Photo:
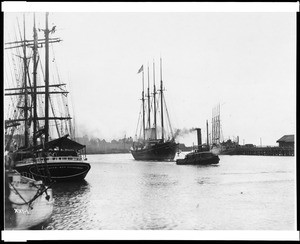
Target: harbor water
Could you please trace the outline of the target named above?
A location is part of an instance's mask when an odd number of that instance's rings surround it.
[[[49,221],[35,228],[46,230],[296,230],[296,185],[296,174],[295,157],[249,156],[220,156],[220,163],[216,165],[204,166],[178,165],[174,162],[151,162],[135,161],[130,154],[103,154],[101,155],[88,155],[88,159],[91,165],[91,169],[84,181],[75,183],[57,183],[53,188],[53,195],[55,202],[53,213]]]

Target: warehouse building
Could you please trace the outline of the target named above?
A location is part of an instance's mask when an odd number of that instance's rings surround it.
[[[279,143],[279,147],[287,147],[294,148],[294,135],[284,135],[284,136],[277,140],[276,142]]]

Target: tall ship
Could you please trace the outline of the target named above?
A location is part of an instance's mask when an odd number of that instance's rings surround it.
[[[233,140],[229,139],[225,141],[223,138],[221,127],[220,116],[220,104],[213,109],[212,116],[212,127],[211,140],[211,144],[210,148],[211,152],[217,155],[230,155],[234,154],[237,148],[240,147],[239,142],[239,138],[237,135],[236,140]]]
[[[144,85],[144,66],[142,65],[138,72],[142,74],[142,81],[143,85],[142,92],[142,102],[140,115],[138,121],[137,129],[134,142],[130,150],[135,160],[142,160],[149,161],[147,160],[162,161],[170,161],[174,159],[179,144],[175,142],[175,138],[170,121],[168,112],[164,96],[164,90],[162,76],[162,60],[160,57],[160,88],[157,92],[155,82],[155,65],[153,61],[153,92],[151,97],[150,90],[149,65],[148,68],[148,86],[147,93],[145,96]]]
[[[36,28],[35,14],[33,18],[33,39],[27,39],[26,32],[25,17],[24,20],[23,35],[19,26],[19,40],[5,43],[5,49],[12,52],[5,57],[9,60],[9,56],[12,61],[8,62],[6,66],[10,69],[5,77],[5,85],[10,88],[5,88],[5,105],[6,111],[5,118],[5,150],[11,154],[12,167],[23,176],[32,178],[36,180],[41,180],[53,182],[76,180],[80,180],[84,179],[91,167],[87,160],[85,146],[75,141],[74,127],[72,123],[68,103],[68,92],[66,89],[66,84],[61,83],[59,74],[54,72],[58,70],[54,65],[55,59],[53,45],[55,43],[62,42],[60,38],[51,37],[56,31],[56,26],[48,27],[48,17],[49,13],[46,13],[45,20],[45,29]],[[44,38],[37,38],[40,32],[44,34]]]
[[[212,125],[211,140],[211,144],[210,148],[211,152],[217,155],[221,154],[221,153],[223,150],[223,148],[221,144],[221,132],[220,113],[220,104],[217,104],[219,105],[214,108],[213,107],[212,116]]]

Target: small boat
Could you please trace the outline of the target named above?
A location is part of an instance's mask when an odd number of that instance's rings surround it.
[[[27,177],[21,176],[21,174],[14,170],[6,170],[5,175],[6,179],[5,184],[5,229],[8,230],[12,229],[15,230],[20,230],[29,229],[34,227],[43,223],[49,219],[53,211],[54,201],[52,194],[52,189],[48,186],[44,185],[42,181],[37,181],[33,179]]]
[[[136,140],[134,141],[130,151],[135,160],[142,160],[147,161],[151,160],[156,161],[173,161],[179,144],[175,142],[175,136],[174,136],[164,98],[164,92],[162,77],[162,62],[160,58],[160,76],[161,80],[160,85],[160,107],[159,107],[155,97],[157,93],[155,83],[155,67],[153,62],[153,101],[152,105],[150,100],[151,100],[149,84],[149,66],[148,69],[148,95],[146,95],[148,104],[145,104],[144,85],[144,69],[142,65],[138,72],[138,73],[142,72],[143,89],[142,94],[142,113],[142,123],[138,124],[138,128],[140,125],[140,133],[138,137],[136,133]],[[147,125],[145,121],[146,118],[145,111],[148,110]],[[158,119],[157,113],[160,108],[160,117]],[[157,120],[160,119],[160,126],[158,125]],[[151,124],[151,118],[153,118],[153,124]],[[153,113],[151,113],[151,109],[153,109]]]
[[[218,164],[220,159],[219,159],[218,155],[216,155],[210,152],[205,151],[203,152],[198,152],[197,150],[194,152],[188,153],[185,157],[184,159],[178,159],[176,160],[176,164],[181,165],[201,165],[214,164]]]
[[[181,165],[201,165],[218,164],[220,159],[219,159],[218,155],[214,154],[208,150],[209,151],[203,151],[208,149],[202,149],[201,134],[201,129],[196,127],[198,139],[198,149],[197,149],[194,151],[185,155],[185,158],[176,160],[176,164]]]
[[[13,151],[13,161],[14,167],[21,175],[32,177],[36,180],[46,180],[50,177],[52,181],[75,181],[84,179],[89,171],[91,167],[86,158],[86,147],[75,141],[74,125],[72,125],[67,100],[68,91],[64,87],[66,84],[61,83],[59,78],[55,81],[53,72],[50,80],[50,71],[54,71],[50,66],[49,44],[60,42],[62,39],[50,37],[56,31],[55,26],[48,28],[48,13],[46,13],[45,29],[38,29],[44,33],[45,38],[38,38],[38,33],[35,22],[35,16],[34,14],[33,33],[33,40],[26,39],[25,22],[25,16],[23,21],[24,27],[24,32],[19,41],[7,42],[5,49],[14,51],[11,55],[15,61],[15,56],[20,56],[22,62],[17,63],[20,68],[10,72],[15,72],[16,78],[8,76],[4,78],[16,87],[5,88],[5,95],[12,100],[7,99],[7,118],[5,122],[6,135],[5,136],[7,151]],[[43,53],[38,50],[42,48],[45,48],[45,64],[43,69],[41,59]],[[52,64],[56,59],[51,56]],[[32,58],[32,63],[27,61]],[[6,66],[10,68],[8,61]]]

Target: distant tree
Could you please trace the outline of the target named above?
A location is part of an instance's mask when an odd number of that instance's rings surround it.
[[[119,142],[114,139],[112,141],[111,139],[111,144],[117,144]]]
[[[97,139],[93,138],[91,138],[89,142],[90,144],[91,145],[97,147],[98,146]]]

